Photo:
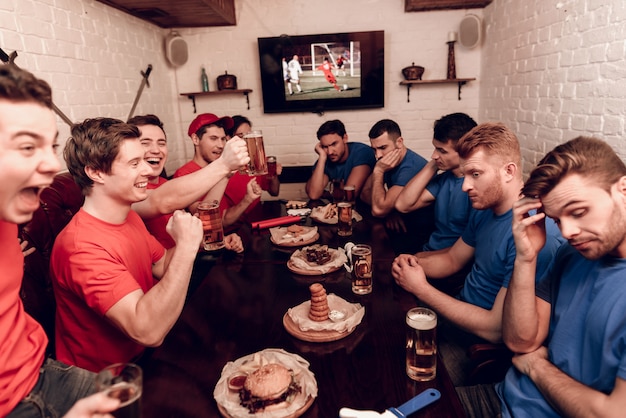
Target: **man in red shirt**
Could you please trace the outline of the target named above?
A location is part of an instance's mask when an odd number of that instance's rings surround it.
[[[58,132],[56,126],[50,86],[44,81],[37,79],[30,73],[11,65],[2,65],[0,69],[0,246],[0,268],[3,273],[0,282],[0,417],[28,417],[59,416],[65,414],[76,401],[94,392],[94,374],[45,357],[45,352],[48,341],[43,329],[25,310],[19,294],[23,276],[24,256],[18,242],[18,225],[29,221],[39,206],[39,197],[42,190],[49,185],[60,168],[56,153]],[[120,401],[98,394],[86,398],[70,411],[71,417],[86,416],[91,413],[112,411],[119,406]]]
[[[146,199],[148,178],[152,171],[144,159],[145,151],[139,139],[140,133],[136,127],[115,119],[97,117],[75,125],[63,153],[69,170],[85,196],[84,204],[56,239],[51,256],[50,267],[57,305],[56,324],[56,351],[58,359],[96,372],[111,363],[136,361],[147,346],[159,346],[182,312],[194,261],[203,236],[201,220],[184,211],[175,211],[167,226],[167,231],[177,245],[168,251],[148,232],[141,218],[130,206]]]

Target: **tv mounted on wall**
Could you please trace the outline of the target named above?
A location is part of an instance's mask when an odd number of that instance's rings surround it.
[[[298,112],[309,112],[322,113],[328,110],[375,108],[384,107],[384,31],[360,32],[272,37],[258,38],[264,112],[269,113]],[[294,75],[297,70],[295,55],[302,72]]]

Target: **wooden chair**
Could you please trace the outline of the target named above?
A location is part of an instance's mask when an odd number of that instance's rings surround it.
[[[469,349],[469,357],[473,364],[468,379],[470,385],[494,383],[502,381],[507,371],[510,367],[513,354],[504,344],[483,343],[472,345]]]
[[[84,198],[80,189],[68,172],[57,174],[51,186],[42,191],[40,199],[40,208],[35,212],[31,221],[20,226],[20,239],[29,241],[29,247],[33,247],[37,250],[25,258],[24,275],[20,294],[26,311],[43,326],[50,341],[48,349],[49,354],[54,354],[54,331],[55,311],[56,307],[49,270],[50,257],[55,238],[66,225],[83,204]]]

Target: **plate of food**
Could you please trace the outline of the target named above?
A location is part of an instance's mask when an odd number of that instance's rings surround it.
[[[337,204],[330,203],[325,206],[320,206],[313,208],[309,216],[314,220],[318,222],[327,224],[334,225],[338,223],[338,219]],[[354,209],[352,211],[352,217],[354,221],[358,222],[363,219],[361,215]]]
[[[344,263],[347,263],[347,256],[342,248],[336,249],[330,248],[326,245],[314,244],[294,251],[287,263],[288,270],[301,275],[321,275],[334,272],[343,267]]]
[[[338,224],[337,204],[330,203],[324,206],[318,206],[312,209],[310,216],[314,220],[322,223],[331,224]]]
[[[311,244],[319,239],[318,227],[310,227],[296,224],[286,227],[282,227],[270,228],[270,241],[275,245],[287,247],[296,247]]]
[[[311,405],[317,396],[317,383],[307,361],[298,355],[287,352],[281,349],[266,349],[238,359],[225,365],[220,378],[214,390],[214,396],[221,414],[227,418],[253,417],[258,418],[295,418],[301,416]]]
[[[310,300],[306,301],[301,304],[289,309],[283,317],[283,324],[286,330],[293,336],[301,340],[312,342],[328,342],[338,340],[351,334],[363,318],[365,309],[359,304],[350,303],[334,294],[328,294],[321,283],[314,283],[309,287],[311,295]]]

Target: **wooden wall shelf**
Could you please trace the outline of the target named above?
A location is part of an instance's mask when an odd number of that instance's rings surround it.
[[[476,78],[457,78],[453,79],[447,79],[425,80],[405,80],[400,82],[400,85],[407,85],[407,102],[410,102],[410,89],[412,85],[425,84],[435,84],[454,83],[458,83],[458,100],[461,100],[461,87],[467,83],[467,82],[476,80]]]
[[[493,0],[405,0],[405,12],[416,12],[436,10],[459,9],[483,8],[490,4]]]
[[[197,113],[196,106],[196,101],[195,103],[196,96],[210,96],[214,95],[237,94],[242,94],[246,97],[247,107],[248,111],[250,108],[249,99],[248,95],[253,91],[250,89],[224,89],[226,90],[221,90],[205,92],[200,92],[180,93],[181,96],[186,96],[191,99],[193,103],[194,113]]]

